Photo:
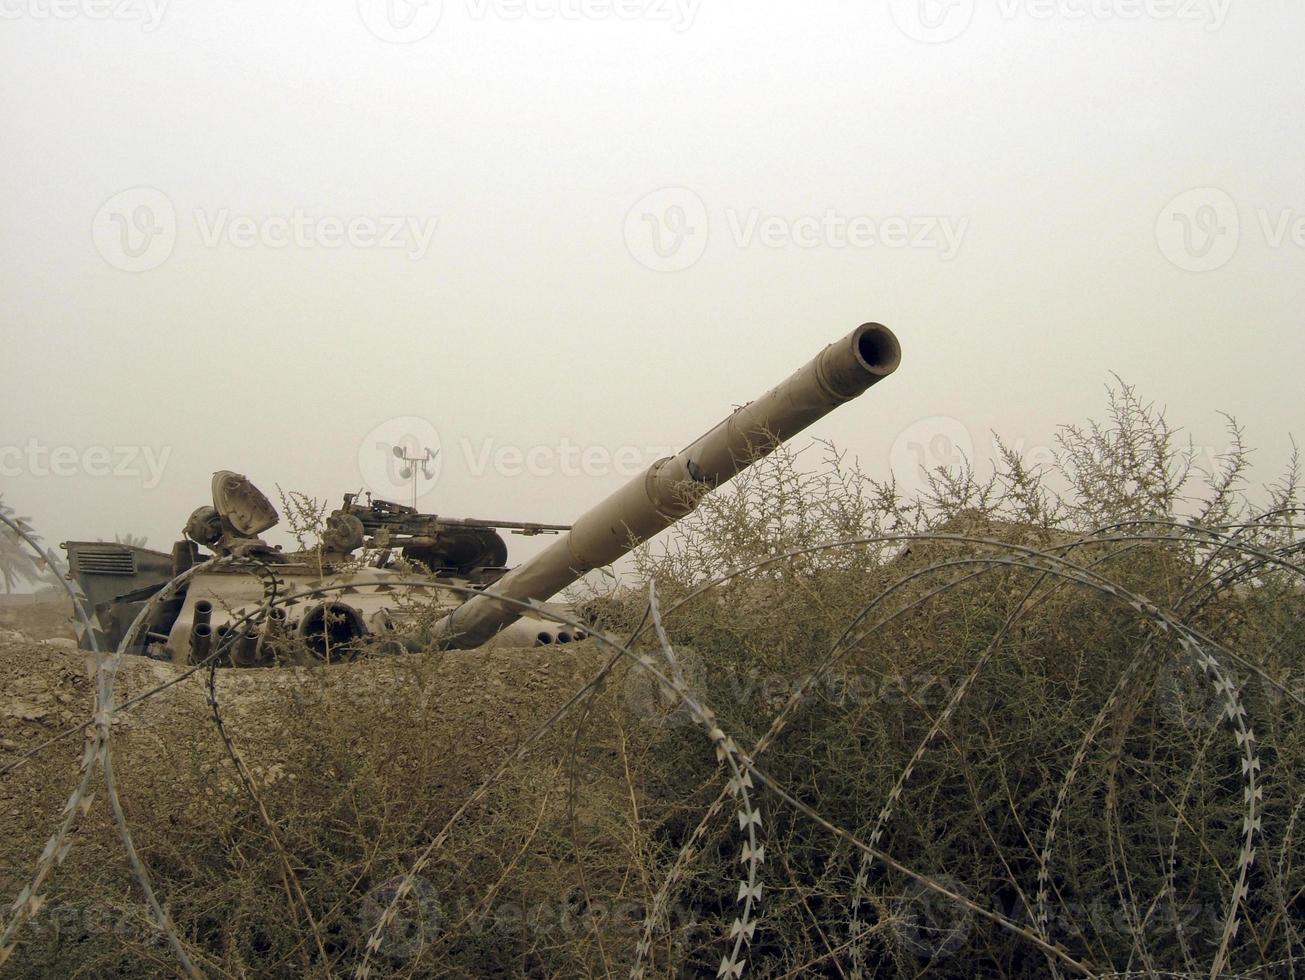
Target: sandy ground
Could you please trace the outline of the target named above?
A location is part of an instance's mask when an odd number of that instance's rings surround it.
[[[328,667],[217,671],[217,691],[227,731],[278,822],[294,807],[299,786],[331,784],[332,773],[313,770],[304,735],[327,725],[344,732],[345,757],[365,758],[375,732],[398,732],[399,750],[371,747],[391,766],[417,774],[422,802],[438,827],[526,737],[599,670],[609,657],[591,641],[559,647],[448,652],[386,658]],[[67,640],[66,610],[53,604],[19,611],[0,632],[0,827],[0,900],[7,904],[31,879],[76,782],[87,736],[78,729],[93,716],[95,658]],[[194,823],[197,806],[213,814],[239,814],[247,801],[208,704],[208,671],[200,671],[115,717],[111,742],[115,781],[138,848],[154,868],[167,856],[161,841]],[[53,927],[50,915],[81,906],[88,888],[143,909],[106,796],[102,772],[92,777],[93,803],[74,831],[72,850],[44,889],[48,910],[20,933],[16,964],[32,967],[24,950],[36,950]],[[630,703],[618,674],[589,719],[582,747],[587,783],[575,812],[581,832],[597,834],[629,805],[630,791],[621,779],[614,717],[625,718]],[[565,722],[545,738],[527,763],[515,764],[507,785],[522,785],[521,807],[532,801],[535,779],[555,778],[560,761],[570,757],[575,724]],[[184,668],[130,655],[119,660],[113,700],[119,704],[181,677]],[[559,793],[544,823],[561,825],[567,815]],[[67,736],[28,757],[27,752],[60,735]],[[458,833],[476,833],[473,816]],[[499,795],[492,807],[516,807]],[[410,731],[414,758],[404,758]]]
[[[218,671],[218,692],[227,727],[258,779],[279,779],[294,763],[283,736],[295,728],[295,712],[346,713],[364,725],[385,725],[388,705],[402,698],[409,711],[415,697],[423,710],[438,714],[437,749],[445,754],[439,793],[454,806],[528,733],[596,672],[607,658],[590,643],[571,645],[562,657],[554,647],[420,655],[332,667]],[[93,657],[82,651],[0,632],[0,771],[18,761],[27,750],[89,720],[94,706]],[[205,752],[223,752],[207,701],[207,672],[200,672],[115,719],[112,747],[127,810],[147,806],[152,816],[183,805],[185,795],[197,792],[194,774],[158,771],[164,743],[202,745]],[[84,736],[76,732],[0,776],[0,893],[0,898],[12,895],[25,883],[75,784]],[[96,802],[73,850],[73,867],[85,860],[121,862],[121,845],[109,826],[101,776],[95,777]],[[181,675],[182,668],[138,657],[124,657],[115,679],[115,701],[120,703]],[[231,781],[230,765],[222,765],[216,777]],[[560,736],[550,751],[557,752],[566,740]]]
[[[72,610],[71,602],[63,595],[45,595],[38,597],[34,601],[32,597],[0,595],[0,636],[5,631],[17,631],[32,639],[76,638],[70,619]]]

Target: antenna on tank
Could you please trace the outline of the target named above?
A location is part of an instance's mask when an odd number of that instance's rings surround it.
[[[433,464],[438,453],[438,449],[434,453],[428,448],[421,450],[422,455],[409,456],[403,446],[395,445],[392,450],[393,455],[405,464],[400,472],[401,478],[411,480],[411,505],[415,511],[417,499],[417,478],[419,473],[428,480],[433,479]]]

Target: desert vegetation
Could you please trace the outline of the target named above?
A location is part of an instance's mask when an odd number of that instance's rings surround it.
[[[28,519],[17,514],[0,496],[0,581],[6,594],[12,593],[15,586],[25,583],[34,584],[57,579],[63,563],[52,550],[45,546],[40,537],[30,526]]]
[[[122,725],[100,712],[82,734],[0,757],[0,782],[21,789],[42,833],[9,848],[5,878],[18,898],[0,923],[9,969],[23,975],[400,976],[1294,976],[1305,968],[1305,631],[1298,461],[1266,487],[1252,484],[1248,449],[1234,423],[1218,468],[1204,474],[1162,413],[1117,383],[1102,421],[1060,429],[1055,467],[1033,472],[1008,448],[994,472],[937,470],[918,494],[866,476],[828,445],[778,452],[704,500],[693,516],[636,556],[637,585],[578,594],[575,607],[597,637],[571,647],[368,658],[317,669],[197,670],[183,680],[131,673],[117,691]],[[102,657],[77,689],[89,706],[107,671]]]

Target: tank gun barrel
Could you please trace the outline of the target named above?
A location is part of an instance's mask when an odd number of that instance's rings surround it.
[[[482,644],[520,616],[521,609],[495,597],[506,597],[520,601],[546,600],[591,570],[610,564],[693,511],[702,497],[840,405],[856,397],[898,368],[901,347],[893,333],[881,324],[867,322],[829,346],[782,383],[731,414],[676,455],[659,460],[585,514],[544,551],[506,574],[482,593],[467,600],[433,627],[433,633],[422,638],[445,648],[470,648]]]

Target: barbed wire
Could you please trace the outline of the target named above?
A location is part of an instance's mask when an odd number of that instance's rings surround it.
[[[1181,951],[1189,966],[1211,976],[1226,975],[1250,891],[1257,847],[1264,847],[1262,762],[1240,683],[1229,665],[1235,663],[1299,706],[1305,699],[1260,666],[1194,626],[1185,617],[1266,566],[1305,578],[1305,567],[1293,560],[1301,543],[1269,550],[1241,538],[1242,531],[1263,531],[1265,523],[1208,528],[1158,520],[1123,522],[1053,547],[1036,548],[991,538],[942,532],[864,536],[791,549],[713,577],[663,609],[654,583],[649,584],[644,618],[625,641],[537,601],[501,600],[519,611],[588,633],[609,659],[603,667],[522,739],[455,809],[409,862],[361,949],[353,976],[368,979],[405,900],[466,815],[567,716],[580,715],[572,755],[590,705],[617,664],[626,663],[686,712],[712,749],[723,783],[670,863],[646,911],[629,974],[636,979],[646,975],[656,933],[667,926],[670,901],[728,809],[730,826],[742,837],[734,914],[724,929],[718,977],[742,977],[758,928],[766,849],[759,789],[833,838],[838,848],[860,855],[848,902],[848,941],[825,954],[846,953],[853,977],[865,972],[862,939],[883,934],[863,921],[861,911],[874,869],[892,872],[1021,938],[1044,956],[1053,975],[1065,967],[1087,975],[1128,977],[1075,955],[1051,936],[1053,902],[1064,903],[1053,873],[1058,828],[1093,744],[1130,695],[1139,672],[1163,654],[1155,644],[1162,639],[1178,644],[1178,663],[1209,683],[1238,754],[1243,816],[1219,939],[1203,966],[1180,934]],[[938,876],[912,867],[880,846],[909,782],[1021,618],[1061,588],[1072,584],[1118,604],[1153,628],[1129,660],[1088,724],[1060,780],[1034,859],[1036,871],[1032,904],[1008,869],[1028,916],[1026,922],[972,900]],[[90,785],[97,769],[103,772],[107,798],[132,874],[183,972],[203,975],[160,900],[135,846],[118,794],[111,748],[113,721],[205,669],[206,699],[217,736],[276,853],[286,894],[314,939],[320,972],[331,977],[334,960],[278,826],[222,714],[216,670],[241,635],[258,629],[277,608],[360,587],[356,584],[316,582],[297,592],[272,570],[246,558],[213,558],[175,577],[145,602],[113,653],[99,651],[94,620],[75,584],[64,584],[92,649],[96,698],[91,719],[43,741],[0,770],[2,777],[55,744],[84,731],[86,738],[75,787],[27,885],[17,894],[0,934],[0,963],[9,956],[20,928],[40,911],[42,889],[69,851],[77,823],[91,807]],[[757,764],[805,704],[808,696],[851,650],[943,596],[998,571],[1035,576],[934,718],[899,772],[864,836],[829,819]],[[981,552],[931,563],[903,574],[857,609],[814,668],[804,674],[750,751],[741,747],[688,676],[665,623],[679,611],[728,583],[798,557],[871,545],[925,543]],[[123,656],[135,649],[161,603],[177,596],[195,575],[235,566],[265,578],[263,601],[237,610],[204,661],[124,702],[114,704],[114,680]],[[1144,543],[1209,546],[1199,578],[1167,609],[1100,573],[1099,568]],[[1140,935],[1167,893],[1175,893],[1179,821],[1175,821],[1166,850],[1166,888],[1143,910],[1132,892],[1125,847],[1111,868],[1129,925]],[[1305,801],[1302,794],[1287,818],[1271,880],[1284,910],[1291,902],[1284,889],[1294,831]],[[386,579],[386,589],[419,588],[468,597],[479,589],[421,578]],[[1065,556],[1085,546],[1119,546],[1086,564],[1075,563]],[[1150,976],[1172,975],[1154,965],[1139,939],[1136,950]],[[926,589],[881,616],[878,612],[918,584]],[[1146,526],[1167,529],[1163,534],[1110,534]],[[41,553],[24,528],[0,517]],[[1300,935],[1287,915],[1286,928],[1297,944]],[[1294,956],[1277,962],[1295,972]],[[1184,789],[1177,806],[1180,817],[1189,791]],[[1215,575],[1216,561],[1235,562]],[[637,647],[650,632],[650,651]],[[568,793],[578,793],[574,769]]]

